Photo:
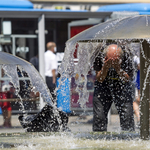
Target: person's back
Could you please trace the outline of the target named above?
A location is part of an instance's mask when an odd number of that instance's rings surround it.
[[[53,77],[52,76],[52,71],[53,69],[57,69],[56,62],[56,55],[52,52],[48,50],[45,52],[45,76]]]
[[[31,62],[38,71],[39,71],[39,59],[37,54],[36,56],[35,56],[30,59],[30,64]]]
[[[55,98],[54,90],[56,87],[56,78],[57,62],[56,55],[54,53],[56,48],[56,44],[53,42],[48,42],[47,45],[47,51],[45,53],[45,71],[46,83],[53,97],[54,100]]]

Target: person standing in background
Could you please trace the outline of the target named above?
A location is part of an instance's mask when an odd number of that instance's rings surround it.
[[[139,127],[140,123],[140,112],[139,108],[140,102],[140,61],[139,57],[135,55],[133,58],[134,63],[135,67],[135,74],[136,72],[135,77],[135,81],[134,79],[135,85],[135,98],[133,102],[133,109],[137,119],[137,123],[136,127],[140,128]]]
[[[11,122],[12,109],[11,104],[9,101],[6,100],[9,99],[13,97],[12,86],[8,80],[4,80],[6,81],[1,81],[1,85],[0,98],[0,106],[2,110],[2,113],[4,122],[2,126],[0,126],[1,129],[1,127],[4,128],[2,127],[6,128],[10,128],[12,127]],[[2,101],[1,99],[5,100],[7,101]]]
[[[39,70],[39,63],[38,52],[35,56],[30,59],[30,63],[34,64],[33,65],[37,70],[38,72]]]
[[[52,95],[53,99],[54,100],[56,96],[55,95],[54,90],[56,87],[56,77],[57,63],[56,54],[55,56],[56,48],[56,44],[53,42],[48,42],[47,45],[47,51],[45,53],[45,71],[46,83]]]

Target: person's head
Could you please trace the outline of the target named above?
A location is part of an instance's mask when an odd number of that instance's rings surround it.
[[[122,48],[115,44],[110,44],[112,45],[108,45],[104,50],[104,55],[107,59],[110,58],[114,59],[119,58],[121,58],[123,54]]]
[[[47,50],[49,50],[53,52],[53,53],[56,52],[56,44],[53,42],[48,42],[47,45]]]

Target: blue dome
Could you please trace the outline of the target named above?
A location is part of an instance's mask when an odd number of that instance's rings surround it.
[[[12,8],[17,9],[17,8],[20,9],[33,9],[33,5],[30,1],[26,0],[0,0],[0,8],[10,8],[14,9]]]
[[[150,3],[131,3],[127,4],[123,4],[109,5],[104,6],[100,7],[97,11],[130,11],[145,12],[150,12]]]

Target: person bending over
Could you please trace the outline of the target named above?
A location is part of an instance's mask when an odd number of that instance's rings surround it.
[[[117,108],[120,119],[120,125],[122,130],[127,131],[134,131],[134,127],[133,106],[133,85],[132,81],[133,77],[133,68],[132,61],[130,58],[128,53],[122,50],[122,48],[115,44],[110,44],[105,50],[104,48],[103,59],[100,55],[95,59],[94,66],[94,70],[96,70],[96,79],[94,88],[93,107],[93,131],[107,131],[107,115],[112,103],[114,102],[116,107]]]

